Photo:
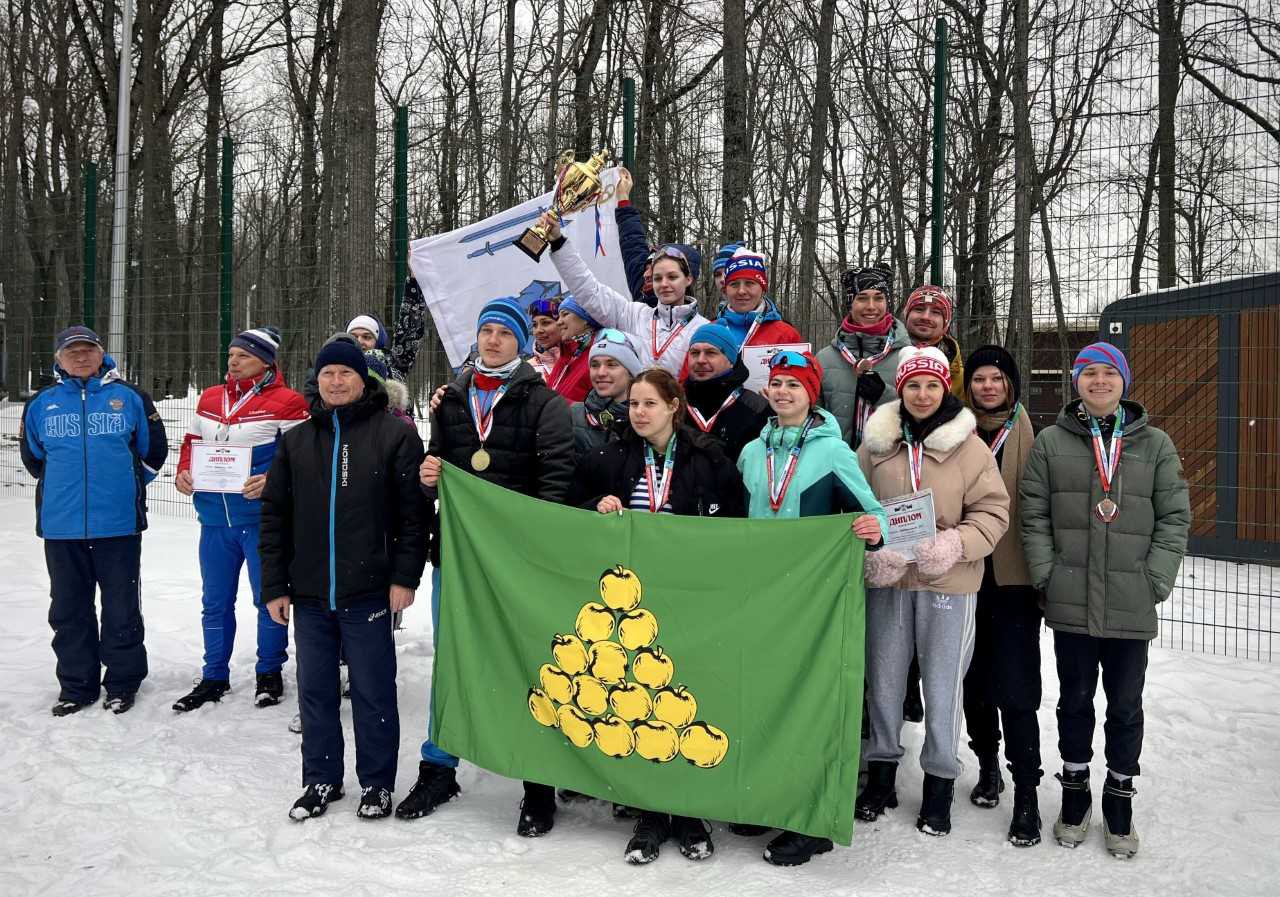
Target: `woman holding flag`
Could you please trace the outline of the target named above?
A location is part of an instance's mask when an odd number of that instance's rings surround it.
[[[1036,791],[1041,775],[1037,713],[1041,697],[1039,640],[1042,615],[1022,550],[1017,491],[1035,438],[1028,414],[1020,402],[1020,376],[1014,357],[1001,346],[986,345],[971,353],[964,366],[966,402],[977,418],[977,434],[991,449],[1010,497],[1009,528],[984,563],[982,582],[976,598],[975,643],[971,662],[964,683],[964,708],[970,746],[980,761],[978,782],[970,793],[970,801],[981,807],[997,807],[1004,786],[998,762],[1002,726],[1005,739],[1005,753],[1015,785],[1013,816],[1007,839],[1016,846],[1032,846],[1040,842],[1040,821]]]
[[[715,441],[684,424],[687,404],[676,377],[661,368],[648,368],[631,383],[629,395],[631,429],[620,440],[589,454],[580,466],[574,489],[574,502],[603,514],[632,512],[694,516],[745,517],[742,486],[738,473]],[[624,853],[626,861],[639,866],[657,859],[662,843],[674,838],[682,855],[691,860],[706,859],[715,851],[708,826],[703,820],[651,811],[642,811]]]
[[[520,349],[529,341],[530,325],[524,310],[513,297],[490,300],[477,319],[477,361],[445,389],[431,417],[431,435],[419,476],[429,499],[434,499],[443,460],[504,488],[559,504],[567,498],[573,471],[572,433],[567,405],[520,356]],[[430,733],[422,746],[418,780],[395,812],[399,819],[424,817],[461,793],[455,777],[458,759],[435,745]],[[526,782],[517,833],[531,838],[550,831],[554,823],[554,789],[548,785]],[[440,554],[437,528],[433,526],[430,547],[433,631],[438,631],[440,616]],[[487,521],[486,525],[507,525],[507,521]]]
[[[782,519],[852,512],[858,514],[852,525],[853,534],[871,547],[879,545],[887,531],[886,514],[864,477],[854,453],[841,437],[840,429],[831,413],[817,406],[823,369],[811,354],[784,350],[772,356],[766,396],[775,416],[769,420],[760,436],[744,448],[737,462],[748,494],[749,518]],[[771,841],[764,852],[764,859],[774,865],[791,866],[807,863],[815,854],[828,852],[834,847],[831,840],[785,831]],[[732,827],[738,834],[757,834],[761,828],[739,825]]]
[[[862,468],[880,501],[891,507],[912,500],[916,510],[934,518],[934,535],[910,545],[911,556],[890,547],[867,557],[867,688],[871,736],[867,752],[868,781],[856,804],[856,817],[869,822],[897,804],[896,773],[903,751],[900,741],[907,670],[913,654],[919,656],[925,697],[925,739],[920,761],[925,777],[917,829],[929,835],[948,835],[954,782],[963,768],[958,755],[962,683],[973,649],[976,594],[982,582],[984,561],[1008,529],[1009,497],[992,452],[975,433],[975,417],[950,391],[950,365],[939,349],[903,348],[894,383],[899,400],[881,406],[870,417],[858,455]]]
[[[652,284],[658,303],[656,308],[637,302],[600,283],[573,246],[563,235],[557,217],[548,211],[539,220],[551,239],[551,258],[567,289],[590,315],[604,327],[613,327],[633,335],[641,344],[643,365],[660,367],[673,374],[680,374],[692,334],[707,321],[698,311],[696,302],[689,292],[693,284],[692,268],[685,251],[674,245],[661,246],[653,255]]]

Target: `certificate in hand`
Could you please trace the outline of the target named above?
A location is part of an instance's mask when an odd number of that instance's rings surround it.
[[[885,543],[887,547],[902,554],[909,561],[915,561],[914,546],[937,536],[932,489],[925,489],[918,492],[898,497],[883,503],[888,517],[888,536]]]
[[[240,493],[250,475],[252,446],[213,442],[193,442],[191,457],[191,472],[194,490],[202,492]]]
[[[811,346],[808,342],[794,344],[780,344],[744,346],[741,352],[741,358],[748,371],[748,378],[744,385],[747,389],[760,392],[766,387],[769,379],[769,362],[772,356],[782,351],[789,350],[802,353],[811,351]]]

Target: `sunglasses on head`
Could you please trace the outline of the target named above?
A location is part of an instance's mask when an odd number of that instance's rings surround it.
[[[791,350],[786,350],[777,353],[772,356],[769,361],[769,366],[771,370],[780,366],[806,368],[809,367],[809,360],[801,353]]]

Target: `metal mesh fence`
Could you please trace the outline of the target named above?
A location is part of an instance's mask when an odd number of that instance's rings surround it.
[[[1275,26],[1246,29],[1235,6],[1184,4],[1180,31],[1185,59],[1178,73],[1172,250],[1178,289],[1157,294],[1159,193],[1154,157],[1160,111],[1156,5],[1106,9],[1062,1],[1035,6],[1028,44],[1029,114],[1038,197],[1029,230],[1033,333],[1023,392],[1038,427],[1049,423],[1065,398],[1065,371],[1076,349],[1102,334],[1125,346],[1140,374],[1135,392],[1180,447],[1194,494],[1196,539],[1172,599],[1162,606],[1162,642],[1192,649],[1271,659],[1280,515],[1280,280],[1242,276],[1280,269],[1280,87]],[[896,2],[838,5],[833,46],[831,121],[824,146],[812,293],[801,295],[801,239],[816,70],[810,16],[802,11],[753,21],[748,50],[749,181],[744,239],[771,257],[771,297],[816,347],[829,341],[843,311],[838,275],[846,266],[882,261],[893,267],[898,296],[929,278],[934,16],[951,20],[946,148],[944,272],[957,301],[956,335],[965,349],[1010,338],[1016,194],[1010,89],[1012,32],[1004,8]],[[342,227],[323,148],[326,122],[311,136],[287,101],[274,96],[234,124],[231,329],[272,322],[283,331],[285,376],[297,387],[319,342],[344,324],[353,301],[391,321],[395,302],[394,110],[380,109],[374,172],[374,275],[355,298],[338,292]],[[126,359],[130,377],[155,396],[175,447],[190,419],[199,389],[220,380],[220,147],[208,147],[196,114],[176,122],[167,158],[143,154],[132,175]],[[85,168],[40,135],[35,110],[26,109],[20,199],[3,230],[6,404],[0,405],[0,475],[7,493],[26,493],[31,485],[16,452],[20,399],[51,378],[50,339],[57,329],[88,314],[89,283],[97,300],[89,323],[106,332],[110,266],[110,139],[97,148],[97,213],[86,229]],[[509,158],[500,156],[501,86],[492,78],[476,82],[440,80],[408,105],[407,217],[411,238],[442,232],[498,211],[504,164],[517,200],[545,190],[555,152],[574,143],[574,103],[567,86],[554,113],[545,92],[517,93]],[[725,87],[711,40],[666,57],[649,86],[639,84],[638,197],[654,241],[693,242],[708,259],[721,237]],[[622,146],[622,75],[637,72],[639,33],[610,34],[591,100],[592,142]],[[449,373],[442,349],[430,328],[410,386],[417,402]],[[152,512],[191,516],[190,503],[172,487],[176,450],[149,494]],[[708,264],[697,293],[715,310]]]

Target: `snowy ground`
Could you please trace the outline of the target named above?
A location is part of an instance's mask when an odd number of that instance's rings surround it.
[[[298,738],[287,731],[293,703],[261,710],[251,707],[252,638],[240,638],[233,663],[233,694],[220,704],[180,718],[168,708],[198,673],[201,653],[195,523],[157,516],[144,540],[144,600],[151,670],[134,711],[117,718],[95,707],[61,721],[47,713],[57,694],[47,623],[47,581],[27,487],[0,488],[0,579],[8,584],[0,643],[0,807],[0,895],[199,895],[432,893],[540,895],[648,892],[665,895],[929,895],[1276,895],[1280,873],[1280,669],[1254,661],[1153,648],[1147,689],[1145,749],[1135,816],[1144,841],[1139,857],[1126,863],[1106,856],[1098,831],[1076,852],[1048,843],[1022,851],[1004,843],[1008,806],[982,811],[966,801],[974,770],[959,781],[953,836],[936,841],[912,827],[920,795],[919,726],[905,727],[908,758],[900,778],[902,806],[877,824],[858,826],[852,844],[796,870],[774,869],[759,859],[766,838],[741,839],[716,826],[716,856],[695,866],[669,845],[652,867],[628,868],[621,854],[630,829],[599,804],[561,808],[554,832],[537,841],[513,834],[520,785],[464,764],[459,773],[464,796],[424,821],[358,821],[352,797],[334,805],[326,817],[298,824],[285,817],[300,788]],[[430,627],[424,592],[399,638],[402,739],[399,797],[412,782],[425,721],[431,657]],[[1050,772],[1056,756],[1052,711],[1058,691],[1046,637],[1042,747]],[[1056,783],[1048,777],[1039,790],[1046,830],[1058,807]],[[252,605],[241,601],[240,633],[253,633]],[[355,786],[353,751],[348,741],[348,786]]]

